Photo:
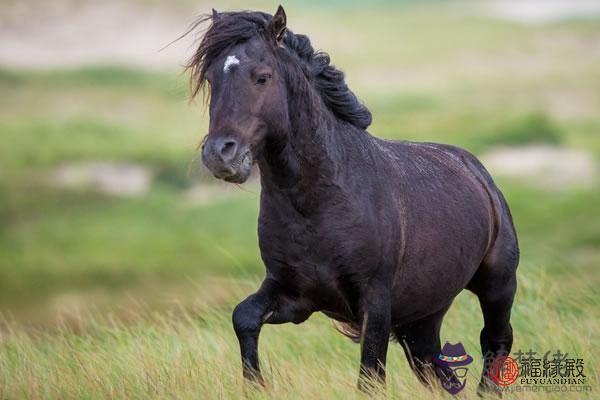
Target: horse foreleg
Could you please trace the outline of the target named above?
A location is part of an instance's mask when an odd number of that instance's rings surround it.
[[[366,292],[363,298],[363,304],[364,310],[363,315],[361,339],[361,358],[360,373],[358,385],[360,390],[367,391],[371,391],[374,387],[373,383],[377,382],[381,384],[385,383],[385,366],[391,326],[391,305],[390,292],[389,288],[383,287],[371,287]]]
[[[260,371],[258,352],[258,338],[263,324],[267,323],[276,324],[288,322],[300,323],[307,319],[310,315],[309,307],[304,306],[301,301],[292,299],[283,293],[275,281],[265,280],[258,291],[247,298],[235,307],[232,317],[234,329],[239,342],[243,369],[243,377],[252,382],[264,385],[264,380]]]

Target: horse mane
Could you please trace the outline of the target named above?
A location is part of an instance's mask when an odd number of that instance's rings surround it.
[[[346,84],[344,73],[330,64],[330,58],[327,53],[314,50],[307,35],[295,34],[287,28],[282,45],[276,51],[285,51],[299,62],[304,75],[320,95],[324,103],[337,118],[365,130],[372,123],[372,115],[366,106],[362,104]],[[189,29],[188,33],[210,20],[211,24],[202,38],[195,53],[185,65],[186,70],[191,72],[192,98],[203,88],[206,82],[205,74],[212,61],[229,48],[259,35],[269,41],[267,26],[273,16],[261,12],[240,11],[236,12],[224,12],[212,15],[201,16]],[[287,71],[287,80],[295,75]],[[280,64],[285,68],[285,63]]]

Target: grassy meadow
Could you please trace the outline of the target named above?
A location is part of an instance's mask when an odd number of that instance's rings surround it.
[[[260,349],[268,390],[256,390],[242,386],[238,347],[229,318],[234,305],[257,288],[265,271],[258,253],[256,223],[260,188],[255,180],[242,186],[217,184],[198,163],[196,146],[206,132],[207,114],[201,101],[188,103],[187,79],[175,65],[170,68],[144,68],[112,64],[36,68],[0,67],[0,399],[194,398],[237,398],[344,399],[365,397],[355,390],[360,348],[336,332],[325,316],[315,315],[302,325],[265,326],[261,336]],[[347,73],[349,84],[374,113],[370,133],[386,138],[444,142],[462,146],[482,157],[494,149],[540,146],[583,153],[594,161],[595,174],[581,184],[538,185],[535,179],[493,173],[511,207],[520,241],[519,289],[513,310],[514,350],[561,351],[584,359],[589,393],[507,393],[505,398],[594,398],[600,390],[600,181],[600,16],[529,24],[499,19],[454,2],[400,3],[376,2],[366,8],[357,2],[325,4],[310,1],[285,4],[290,29],[311,36],[314,46],[330,52],[333,62]],[[143,195],[117,197],[92,186],[74,187],[57,184],[57,169],[89,163],[128,163],[148,170],[152,181]],[[475,389],[482,362],[478,349],[482,318],[476,298],[467,291],[458,296],[444,323],[441,341],[462,342],[474,359],[462,398],[476,398]],[[390,344],[387,398],[451,398],[447,393],[424,389],[411,373],[399,345]],[[176,2],[178,10],[207,11],[211,6],[181,1]],[[251,7],[273,12],[277,5],[261,2]],[[227,3],[227,8],[249,8],[245,4]],[[190,20],[182,17],[182,31]]]

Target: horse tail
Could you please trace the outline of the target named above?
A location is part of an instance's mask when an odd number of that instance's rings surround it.
[[[360,342],[361,334],[361,329],[359,325],[355,323],[347,322],[343,322],[332,320],[335,329],[340,333],[352,340],[353,342],[358,343]]]

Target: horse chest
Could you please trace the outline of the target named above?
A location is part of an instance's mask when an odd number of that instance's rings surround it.
[[[324,237],[323,233],[316,230],[314,225],[310,221],[301,219],[288,219],[284,221],[280,219],[276,221],[270,220],[261,224],[259,230],[259,242],[263,258],[267,264],[267,268],[288,275],[300,275],[306,280],[312,280],[317,284],[321,279],[319,266],[328,266],[330,259],[336,248],[335,239],[331,237]]]
[[[261,216],[259,220],[259,242],[261,253],[269,275],[298,294],[306,294],[339,303],[349,287],[369,273],[369,269],[377,267],[378,245],[373,241],[377,236],[373,231],[373,225],[363,219],[364,214],[357,213],[348,205],[337,205],[313,218],[303,216],[281,207],[274,209],[261,209]]]

